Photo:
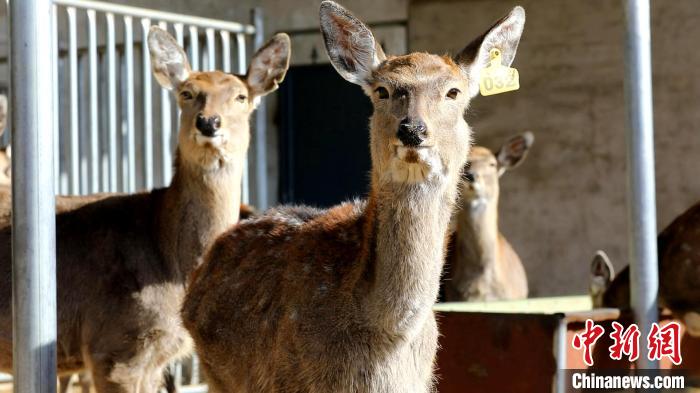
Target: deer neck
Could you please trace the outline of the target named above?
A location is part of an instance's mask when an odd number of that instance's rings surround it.
[[[165,190],[164,202],[161,206],[160,219],[160,240],[161,250],[176,275],[182,280],[186,280],[189,274],[201,261],[202,255],[217,236],[236,223],[239,218],[242,172],[242,160],[231,160],[223,163],[216,169],[204,170],[199,166],[186,162],[177,153],[175,174],[170,186]]]
[[[457,176],[429,180],[420,184],[408,185],[379,181],[379,175],[374,173],[372,191],[368,205],[368,209],[374,209],[373,216],[374,234],[370,247],[373,251],[373,288],[370,292],[370,316],[387,332],[397,335],[411,335],[430,314],[438,293],[440,276],[444,261],[445,238],[457,190]]]
[[[458,260],[467,262],[465,268],[479,273],[494,268],[498,255],[498,200],[487,200],[482,198],[467,201],[458,214],[457,239],[458,244],[456,251]]]

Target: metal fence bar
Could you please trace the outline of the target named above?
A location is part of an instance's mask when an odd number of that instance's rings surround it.
[[[207,28],[205,32],[206,33],[207,47],[207,61],[208,59],[207,71],[212,71],[216,69],[216,53],[215,32],[213,28]]]
[[[230,36],[229,32],[225,31],[220,31],[220,37],[222,45],[222,70],[227,73],[231,73],[231,49]]]
[[[69,171],[70,181],[70,193],[75,194],[80,194],[80,165],[79,132],[79,116],[78,83],[78,66],[77,43],[76,12],[75,8],[70,7],[66,9],[68,23],[69,49],[68,54],[70,73],[70,167]]]
[[[191,66],[192,70],[197,71],[199,70],[199,40],[198,31],[196,26],[189,26],[190,46]]]
[[[160,20],[170,23],[179,23],[191,26],[221,30],[227,30],[236,33],[254,34],[255,30],[254,26],[239,23],[199,17],[154,10],[117,4],[106,2],[86,0],[54,0],[54,3],[63,6],[90,9],[100,12],[108,12],[121,15],[144,19]]]
[[[172,115],[171,111],[170,92],[164,88],[160,88],[161,110],[161,163],[162,185],[168,185],[172,176],[172,163],[171,143],[172,127],[171,123]],[[167,31],[167,23],[162,21],[158,24],[162,29]]]
[[[631,287],[631,301],[636,321],[640,328],[642,337],[647,337],[652,324],[658,321],[657,297],[658,291],[658,270],[656,214],[654,166],[651,40],[649,0],[627,0],[626,5],[627,31],[625,86],[628,110],[627,151],[628,185],[628,215]],[[647,369],[658,368],[658,362],[649,360],[646,356],[640,356],[637,362],[638,368]]]
[[[89,189],[90,193],[97,193],[100,189],[100,172],[99,129],[98,106],[98,81],[97,76],[98,72],[97,51],[96,14],[95,10],[87,10],[88,26],[88,43],[89,65],[89,82],[90,116],[90,180]]]
[[[125,38],[125,43],[124,41],[125,53],[126,99],[126,105],[127,125],[126,129],[127,135],[127,161],[128,185],[125,192],[134,192],[136,189],[135,146],[135,120],[134,97],[134,79],[133,38],[133,22],[130,16],[124,16]]]
[[[143,67],[142,71],[143,95],[143,119],[144,123],[143,142],[143,161],[144,185],[145,189],[150,190],[153,186],[153,130],[152,107],[152,85],[151,74],[150,55],[146,41],[151,24],[150,19],[141,19],[142,33],[143,40],[142,49],[142,63]]]
[[[242,75],[245,75],[247,71],[246,66],[246,56],[245,35],[241,34],[236,34],[237,50],[237,72]],[[244,163],[242,177],[242,188],[241,199],[242,203],[249,204],[250,202],[249,177],[249,159],[247,155]],[[258,119],[256,114],[256,130],[257,128],[257,121]]]
[[[55,211],[53,172],[54,135],[45,131],[54,128],[53,94],[49,94],[53,80],[52,40],[46,38],[52,34],[51,0],[14,0],[10,8],[11,53],[10,57],[11,111],[13,129],[12,176],[12,297],[14,390],[23,393],[56,393],[56,343],[57,337]]]
[[[79,51],[78,54],[78,106],[81,110],[82,116],[78,118],[79,124],[79,155],[80,171],[79,175],[80,179],[80,194],[84,195],[89,193],[89,166],[88,157],[90,153],[89,138],[89,124],[85,116],[86,110],[89,115],[89,110],[88,93],[86,89],[86,83],[85,72],[88,66],[87,53]]]
[[[116,61],[117,63],[115,44],[115,25],[114,14],[109,13],[105,14],[107,30],[107,45],[108,67],[108,111],[109,115],[108,130],[109,150],[108,154],[109,170],[109,183],[108,192],[115,192],[118,190],[117,181],[118,176],[117,171],[118,165],[117,146],[117,119],[119,115],[117,112],[116,89]]]
[[[263,97],[256,111],[255,134],[255,157],[256,189],[257,205],[259,209],[264,210],[268,207],[267,170],[267,145],[266,141],[267,129],[267,107],[266,98]],[[256,6],[252,12],[256,33],[255,31],[254,42],[255,48],[260,48],[264,43],[264,21],[262,9]]]
[[[175,37],[177,42],[180,47],[184,48],[184,25],[180,23],[177,23],[173,25],[173,27],[175,31]]]

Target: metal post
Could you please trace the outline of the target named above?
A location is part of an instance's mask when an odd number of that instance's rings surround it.
[[[657,299],[658,281],[654,163],[651,53],[650,8],[648,0],[626,0],[627,35],[625,88],[628,112],[627,146],[628,194],[628,214],[631,285],[631,299],[636,321],[639,325],[643,337],[647,336],[652,324],[658,320]],[[640,356],[637,364],[638,368],[657,368],[657,362],[648,360],[646,356]]]
[[[57,336],[56,315],[55,215],[53,169],[53,133],[45,131],[54,129],[52,82],[53,77],[52,38],[51,0],[24,0],[11,2],[10,9],[11,48],[10,62],[12,123],[13,127],[12,182],[12,217],[13,227],[12,236],[13,330],[14,388],[17,393],[56,393],[56,340]]]
[[[266,100],[263,96],[257,109],[255,117],[255,161],[255,169],[257,206],[261,210],[267,209],[268,204],[267,171],[267,156],[266,151],[267,147],[266,138],[267,129],[266,125],[267,117],[267,109]],[[264,24],[262,8],[256,7],[252,12],[253,25],[255,26],[254,47],[259,49],[264,43]]]
[[[567,351],[569,347],[569,340],[567,339],[568,325],[568,321],[564,315],[559,315],[558,324],[555,331],[553,347],[554,347],[554,352],[556,363],[556,372],[554,382],[553,392],[558,393],[565,393],[567,384],[566,376],[567,360]]]

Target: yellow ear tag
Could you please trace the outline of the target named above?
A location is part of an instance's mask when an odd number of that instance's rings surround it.
[[[481,72],[479,85],[481,96],[488,96],[503,93],[519,89],[519,74],[517,69],[501,65],[501,51],[495,47],[489,51],[490,58],[489,63]]]

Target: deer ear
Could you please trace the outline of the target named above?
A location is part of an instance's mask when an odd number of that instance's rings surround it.
[[[321,30],[326,50],[332,64],[339,74],[348,81],[362,86],[366,85],[372,72],[386,57],[381,47],[376,41],[368,27],[343,7],[332,1],[322,1],[320,8],[320,18]]]
[[[152,71],[156,79],[161,86],[166,89],[171,90],[186,80],[191,72],[191,69],[185,53],[172,36],[157,26],[151,26],[148,36],[148,43],[151,59]]]
[[[499,176],[503,174],[506,170],[512,169],[520,165],[526,157],[534,141],[534,135],[529,131],[527,131],[522,134],[512,137],[505,143],[501,146],[496,155],[498,166]]]
[[[289,36],[283,33],[279,33],[275,35],[253,55],[246,77],[251,96],[259,97],[267,94],[277,89],[279,84],[284,78],[288,69],[291,55],[291,44]]]
[[[0,135],[1,137],[4,133],[6,129],[8,113],[8,100],[6,95],[4,94],[0,94]]]
[[[465,47],[454,59],[460,66],[468,78],[470,94],[473,97],[479,92],[479,79],[481,71],[488,63],[490,50],[497,47],[501,52],[502,65],[506,66],[510,66],[514,60],[518,45],[523,31],[525,20],[525,12],[522,7],[517,6],[507,15],[499,20],[488,30]]]
[[[590,266],[589,289],[593,307],[596,308],[613,305],[606,303],[604,299],[606,292],[612,283],[614,275],[614,269],[607,255],[604,251],[598,250],[592,261]]]

